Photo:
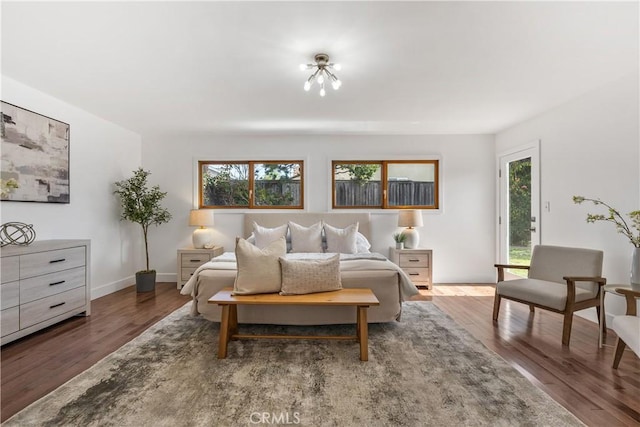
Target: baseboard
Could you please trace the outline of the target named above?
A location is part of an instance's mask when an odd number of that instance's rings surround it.
[[[156,282],[176,282],[177,280],[177,274],[175,273],[158,273],[156,277]]]
[[[135,276],[130,276],[123,279],[113,282],[91,289],[91,300],[93,300],[126,288],[135,285]]]

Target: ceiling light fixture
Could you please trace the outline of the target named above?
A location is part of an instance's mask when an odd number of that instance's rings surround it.
[[[342,84],[342,83],[332,71],[335,70],[339,71],[341,68],[340,64],[336,64],[329,61],[329,56],[323,53],[319,53],[314,56],[315,63],[303,64],[299,65],[301,70],[314,70],[304,85],[304,90],[308,92],[315,81],[320,85],[320,96],[324,97],[326,93],[325,88],[325,83],[330,82],[334,90],[338,90]]]

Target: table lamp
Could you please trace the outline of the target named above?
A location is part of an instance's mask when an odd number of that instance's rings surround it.
[[[398,227],[408,227],[401,232],[406,235],[405,248],[417,248],[419,244],[419,235],[417,231],[414,227],[419,227],[423,226],[423,220],[421,211],[417,210],[400,210],[398,217]]]
[[[189,222],[189,226],[198,226],[199,228],[194,231],[192,236],[193,246],[195,249],[209,248],[213,247],[213,231],[207,227],[214,226],[214,219],[213,210],[209,209],[195,209],[190,211]]]

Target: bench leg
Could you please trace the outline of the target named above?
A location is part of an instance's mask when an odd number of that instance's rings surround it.
[[[222,313],[220,327],[219,340],[218,359],[222,359],[226,358],[227,354],[227,345],[229,340],[230,306],[228,305],[222,305]]]
[[[367,311],[368,306],[357,306],[357,320],[358,338],[360,345],[360,361],[368,361],[368,334]]]
[[[229,332],[229,335],[227,341],[229,341],[233,339],[233,335],[238,333],[238,328],[237,309],[237,305],[236,304],[230,306]]]

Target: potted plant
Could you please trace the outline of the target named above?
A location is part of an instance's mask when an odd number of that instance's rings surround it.
[[[393,236],[394,240],[396,243],[396,249],[404,249],[404,243],[407,239],[407,235],[403,233],[395,233]]]
[[[141,167],[134,171],[132,177],[115,183],[116,189],[114,193],[119,197],[122,209],[121,220],[127,220],[141,225],[143,233],[146,259],[146,269],[136,272],[136,292],[149,292],[155,290],[156,271],[149,268],[148,231],[150,225],[157,225],[165,223],[171,219],[171,214],[159,204],[167,193],[160,191],[159,186],[149,187],[147,180],[150,172],[143,170]]]

